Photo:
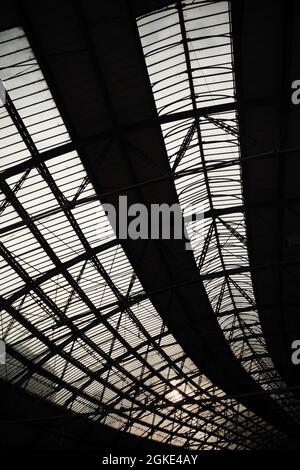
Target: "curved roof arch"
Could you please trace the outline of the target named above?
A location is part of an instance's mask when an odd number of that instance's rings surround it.
[[[97,422],[170,444],[197,449],[258,448],[263,441],[271,447],[298,433],[297,405],[292,396],[282,393],[283,382],[274,367],[263,339],[250,277],[240,173],[239,138],[236,109],[230,9],[227,2],[160,2],[161,9],[153,13],[150,0],[142,11],[132,2],[118,2],[118,9],[110,4],[56,3],[44,7],[29,2],[18,11],[17,22],[0,32],[0,69],[6,92],[0,116],[1,129],[4,135],[0,164],[1,268],[1,336],[7,344],[8,362],[0,371],[4,379],[76,413],[87,415]],[[180,202],[183,213],[191,202],[204,216],[201,225],[188,224],[192,251],[185,250],[184,240],[118,240],[101,205],[108,202],[118,206],[119,194],[127,195],[129,203],[142,202],[146,204]]]

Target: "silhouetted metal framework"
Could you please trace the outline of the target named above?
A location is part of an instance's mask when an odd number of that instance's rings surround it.
[[[277,369],[286,383],[292,389],[299,402],[300,378],[298,365],[292,362],[292,343],[300,337],[299,318],[299,199],[299,106],[292,102],[293,83],[300,75],[298,28],[300,13],[299,4],[294,1],[286,3],[280,1],[271,9],[267,21],[262,21],[269,5],[264,3],[263,8],[251,10],[246,2],[235,3],[233,7],[234,33],[234,53],[237,60],[237,98],[243,105],[239,117],[241,132],[252,135],[252,140],[246,139],[241,143],[241,155],[243,182],[246,206],[245,210],[249,243],[249,256],[252,266],[260,262],[265,267],[263,271],[254,271],[252,276],[262,330],[269,353]],[[251,30],[251,25],[256,24],[255,41],[249,38],[241,43],[236,41],[246,21]],[[269,154],[268,158],[248,164],[246,155],[260,151]],[[250,115],[257,115],[255,122],[251,122]],[[264,93],[269,99],[260,99]],[[261,223],[257,224],[258,217]]]
[[[223,394],[200,375],[164,326],[142,289],[118,242],[112,234],[99,202],[89,199],[94,193],[87,176],[55,106],[24,35],[19,28],[3,34],[1,61],[10,73],[5,80],[7,92],[5,105],[1,107],[1,128],[6,130],[1,160],[2,224],[2,238],[0,248],[2,259],[1,279],[2,293],[1,337],[6,341],[9,359],[3,375],[9,380],[44,398],[113,426],[169,442],[203,448],[228,446],[232,443],[239,446],[254,447],[258,445],[258,434],[264,430],[261,420],[241,408],[234,399],[223,401]],[[94,225],[95,213],[99,225],[97,234]],[[248,420],[254,421],[250,434]],[[201,395],[208,401],[203,405],[200,400]],[[75,205],[84,199],[85,205]],[[101,241],[102,234],[109,238]]]
[[[253,448],[278,445],[285,437],[282,432],[241,403],[243,396],[226,393],[213,383],[187,355],[167,327],[152,301],[154,295],[182,287],[184,282],[174,283],[154,291],[145,290],[122,245],[113,232],[99,201],[125,189],[96,193],[85,168],[80,150],[85,141],[72,139],[58,110],[23,29],[17,27],[0,33],[0,73],[7,89],[6,100],[0,110],[0,126],[3,133],[0,164],[1,306],[0,334],[7,344],[8,364],[0,367],[1,376],[34,394],[99,422],[146,437],[194,449]],[[155,181],[174,180],[183,210],[192,201],[205,215],[203,228],[192,225],[190,235],[200,273],[199,278],[186,280],[187,284],[199,283],[201,277],[214,312],[235,356],[253,380],[261,386],[256,392],[273,399],[275,413],[292,412],[296,424],[296,404],[275,369],[266,350],[253,295],[247,253],[240,180],[231,50],[230,21],[226,2],[179,2],[154,14],[150,13],[137,21],[171,167],[167,173]],[[87,140],[102,143],[102,156],[112,144],[109,130]],[[210,28],[220,28],[220,32],[207,31],[204,38],[197,37],[205,27],[192,28],[193,21],[206,18]],[[181,79],[171,51],[177,57],[186,79]],[[209,83],[212,68],[220,77],[218,82]],[[205,85],[199,85],[195,75],[201,70]],[[134,188],[154,183],[145,181],[135,183]],[[222,42],[211,46],[211,37]],[[158,80],[153,74],[167,74]],[[179,92],[176,76],[183,87]],[[206,57],[196,57],[200,50]],[[204,59],[204,67],[196,64]],[[161,57],[164,50],[169,58]]]
[[[239,135],[236,110],[230,17],[230,5],[225,2],[179,2],[160,11],[150,14],[139,20],[139,30],[158,113],[161,117],[161,123],[170,162],[182,176],[175,181],[180,201],[184,210],[192,205],[204,213],[205,222],[190,223],[189,231],[195,258],[216,316],[228,342],[237,358],[250,375],[289,412],[298,414],[299,406],[277,371],[267,351],[252,287],[251,273],[269,268],[257,265],[249,266],[245,225],[239,153],[239,140],[251,142],[253,149],[261,148],[251,136]],[[276,155],[263,153],[249,157],[249,163]],[[287,389],[285,396],[276,394],[276,389]],[[199,113],[199,109],[209,109],[209,114]],[[166,116],[175,114],[177,118],[168,120]],[[192,133],[187,145],[183,146]],[[199,169],[199,154],[201,163]]]

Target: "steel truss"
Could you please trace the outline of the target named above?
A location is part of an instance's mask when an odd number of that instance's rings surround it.
[[[240,136],[237,122],[230,10],[230,3],[224,2],[209,3],[204,1],[188,2],[178,1],[173,5],[154,13],[146,15],[138,21],[139,31],[152,88],[171,165],[180,175],[175,181],[180,202],[184,211],[191,204],[206,216],[203,223],[195,223],[189,230],[195,258],[216,316],[227,340],[236,356],[251,377],[285,409],[298,420],[299,405],[275,368],[267,351],[260,323],[251,280],[251,272],[264,267],[249,266],[240,169],[239,142],[240,138],[251,140],[251,136]],[[271,154],[258,153],[256,158],[274,158]],[[282,387],[288,391],[284,397],[277,393]],[[198,109],[209,109],[208,114]],[[287,203],[281,199],[281,206]]]
[[[5,379],[77,413],[87,414],[93,419],[140,435],[191,448],[259,448],[263,436],[271,446],[284,436],[244,408],[233,398],[224,400],[224,393],[209,382],[186,356],[162,322],[141,286],[118,241],[110,231],[107,235],[108,223],[66,130],[35,60],[30,58],[30,70],[26,61],[22,61],[21,73],[6,78],[7,100],[1,111],[1,125],[10,141],[1,148],[5,156],[0,176],[2,232],[0,250],[2,259],[1,282],[1,337],[6,341],[9,358],[6,370],[0,370]],[[32,52],[22,31],[18,29],[13,32],[11,41],[15,43],[15,52],[0,58],[8,69],[13,68],[19,54]],[[101,242],[94,229],[94,217],[97,210],[101,233],[107,236]],[[49,136],[49,120],[59,120],[60,125],[53,126]],[[11,162],[11,152],[20,157]],[[83,199],[87,199],[85,205],[77,204]],[[43,218],[39,217],[40,210],[46,214]],[[15,220],[15,226],[11,228],[11,220]]]

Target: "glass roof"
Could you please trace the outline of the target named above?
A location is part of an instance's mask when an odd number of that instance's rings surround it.
[[[194,255],[215,315],[232,350],[245,369],[263,389],[274,392],[273,397],[295,416],[296,401],[290,393],[277,395],[275,390],[285,386],[269,357],[262,332],[253,290],[249,265],[242,190],[241,163],[239,156],[239,133],[235,101],[234,70],[229,2],[217,2],[188,0],[180,5],[175,4],[145,16],[138,21],[139,32],[157,109],[171,168],[175,173],[176,188],[183,212],[191,205],[204,215],[204,219],[189,223],[187,227]],[[221,111],[220,107],[225,105],[230,109]],[[187,111],[191,116],[186,119]]]
[[[257,448],[263,435],[268,443],[281,437],[280,433],[212,384],[186,355],[166,327],[143,289],[110,225],[69,135],[22,27],[0,32],[0,77],[6,89],[5,98],[0,108],[1,138],[0,161],[0,291],[1,298],[0,339],[6,343],[7,363],[0,366],[1,377],[40,397],[51,401],[77,414],[138,435],[194,449]],[[177,63],[185,71],[186,59],[181,42],[182,36],[176,9],[169,8],[138,21],[159,114],[194,108],[188,83],[182,76],[177,84]],[[247,339],[251,328],[259,328],[256,311],[252,304],[247,315],[238,321],[228,310],[248,306],[249,301],[235,286],[234,282],[246,289],[249,297],[254,297],[248,273],[231,278],[223,277],[205,280],[206,288],[219,321],[234,350],[249,372],[263,383],[264,368],[272,368],[271,360],[244,359],[255,349],[266,355],[262,340]],[[204,238],[212,231],[210,244],[201,266],[201,274],[208,275],[237,265],[247,266],[247,252],[223,223],[207,217],[198,241],[197,227],[193,227],[192,241],[197,262],[201,257]],[[183,208],[187,200],[200,197],[205,211],[212,210],[206,203],[208,187],[212,188],[214,208],[230,207],[241,200],[238,164],[221,175],[212,172],[203,180],[203,170],[192,175],[178,178],[177,188]],[[223,150],[232,157],[239,155],[236,139],[228,136],[214,123],[204,119],[201,123],[201,133],[205,134],[205,158],[209,164],[223,162]],[[200,45],[194,19],[206,13],[205,4],[194,3],[185,7],[186,26],[193,37],[193,50],[200,61],[200,52],[209,56],[212,52],[230,67],[230,45],[218,46],[219,38],[208,38],[206,48]],[[193,123],[192,119],[161,125],[172,165],[185,135]],[[195,169],[200,166],[197,132],[177,166],[177,171]],[[227,85],[211,83],[209,91],[230,96],[220,100],[232,101],[232,74]],[[245,236],[243,215],[238,213],[222,219]],[[197,106],[210,101],[206,85],[197,89]],[[228,29],[228,14],[217,15],[217,9],[210,22],[219,21]],[[226,114],[226,124],[236,126],[235,113]],[[163,70],[160,54],[168,54]],[[194,75],[201,73],[194,63]],[[222,36],[222,41],[231,42],[228,37]],[[209,30],[204,33],[208,37],[213,33]],[[152,71],[158,74],[153,82]],[[227,181],[222,190],[217,187]]]

